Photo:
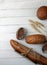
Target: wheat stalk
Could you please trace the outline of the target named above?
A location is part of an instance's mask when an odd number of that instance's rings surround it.
[[[47,33],[47,32],[44,28],[46,27],[41,23],[37,22],[38,21],[34,22],[33,20],[29,20],[30,24],[33,24],[30,26],[33,26],[31,27],[35,29],[33,30],[37,30],[35,31],[42,32],[38,29],[37,28],[37,27],[41,29],[42,30]]]

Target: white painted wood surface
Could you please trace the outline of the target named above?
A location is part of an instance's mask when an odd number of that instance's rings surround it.
[[[28,33],[28,35],[31,34],[36,33],[38,32],[33,31],[33,30],[30,26],[28,20],[30,19],[41,22],[42,23],[46,26],[46,30],[47,28],[47,20],[43,21],[39,20],[36,16],[36,11],[38,7],[46,5],[47,7],[47,0],[0,0],[0,65],[37,65],[27,59],[23,57],[16,52],[15,53],[12,47],[11,47],[9,42],[11,38],[12,39],[17,40],[15,35],[16,35],[16,32],[19,27],[23,27],[27,29]],[[41,50],[42,49],[42,45],[30,45],[25,42],[25,40],[21,40],[21,41],[18,40],[20,42],[22,43],[20,44],[24,44],[24,45],[34,49],[36,51],[46,57],[47,57],[47,54],[43,54]],[[46,33],[42,31],[42,34],[45,34],[47,37],[47,33]]]

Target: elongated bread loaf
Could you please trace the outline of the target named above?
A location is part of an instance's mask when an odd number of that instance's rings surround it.
[[[30,44],[41,44],[45,42],[46,41],[46,37],[44,35],[40,34],[33,34],[35,35],[30,35],[25,38],[25,41]]]
[[[15,49],[14,50],[23,55],[30,59],[32,61],[37,63],[41,63],[43,65],[47,65],[47,58],[46,58],[43,56],[39,54],[33,50],[21,44],[14,40],[11,40],[10,42],[11,46]]]

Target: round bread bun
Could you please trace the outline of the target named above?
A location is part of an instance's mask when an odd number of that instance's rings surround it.
[[[42,20],[43,20],[47,19],[47,6],[40,6],[42,7],[38,8],[37,13],[37,17]]]

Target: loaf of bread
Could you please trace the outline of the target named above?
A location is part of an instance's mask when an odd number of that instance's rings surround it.
[[[10,40],[10,43],[14,50],[16,51],[23,56],[27,57],[29,59],[35,63],[35,64],[36,65],[36,63],[39,63],[43,65],[47,65],[47,58],[34,51],[32,48],[29,48],[25,46],[14,40]],[[24,61],[23,60],[23,62],[24,62]]]
[[[38,8],[37,13],[37,17],[42,20],[43,20],[47,19],[47,6],[40,6],[42,7]]]
[[[41,44],[45,42],[46,41],[46,37],[44,35],[38,34],[33,34],[35,35],[30,35],[25,38],[25,41],[30,44]]]

